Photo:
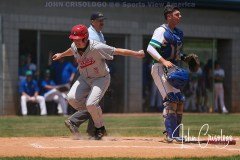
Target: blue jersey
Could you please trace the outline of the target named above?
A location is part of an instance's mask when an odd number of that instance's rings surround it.
[[[66,62],[57,62],[53,63],[53,66],[52,66],[55,72],[55,79],[54,79],[57,84],[59,85],[69,83],[70,81],[71,74],[75,73],[77,72],[77,68],[73,66],[74,65],[70,62],[64,61]]]
[[[37,82],[38,81],[33,80],[29,81],[28,82],[26,78],[25,80],[22,81],[20,85],[19,91],[20,93],[24,92],[30,96],[34,96],[35,91],[36,92],[39,92],[39,88]]]
[[[56,85],[54,81],[52,80],[43,80],[41,83],[41,89],[42,87],[41,91],[41,95],[43,95],[51,89],[47,89],[45,88],[47,85],[54,86]]]
[[[179,58],[180,57],[180,53],[183,45],[183,33],[180,29],[176,28],[175,27],[173,31],[165,24],[163,24],[155,30],[151,40],[149,44],[154,47],[163,58],[172,62],[175,63],[175,60]]]

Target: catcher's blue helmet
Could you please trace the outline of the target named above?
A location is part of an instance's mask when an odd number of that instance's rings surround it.
[[[167,80],[174,88],[181,89],[188,83],[189,79],[189,72],[187,70],[180,68],[176,68],[176,70],[168,74],[167,75]]]

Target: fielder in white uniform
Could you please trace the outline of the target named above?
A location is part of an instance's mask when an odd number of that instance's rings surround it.
[[[165,127],[166,131],[163,132],[167,134],[165,140],[170,143],[174,140],[178,142],[184,141],[184,138],[179,136],[179,128],[176,127],[181,124],[183,111],[183,107],[184,97],[180,90],[175,88],[169,84],[164,75],[164,67],[169,68],[170,72],[175,69],[174,64],[176,64],[177,60],[180,60],[182,56],[181,51],[182,46],[183,42],[183,33],[180,29],[176,28],[177,24],[180,22],[181,16],[179,8],[169,5],[167,5],[164,10],[164,16],[167,22],[167,23],[162,25],[155,30],[152,37],[147,49],[148,53],[154,58],[154,62],[151,73],[155,83],[157,86],[163,98],[164,105],[164,109],[163,114]]]
[[[218,100],[220,100],[220,104],[222,111],[222,113],[228,113],[228,111],[225,106],[224,99],[224,92],[223,83],[225,75],[225,74],[224,70],[220,67],[220,65],[216,60],[215,64],[214,75],[214,86],[215,102],[215,112],[218,112]]]
[[[99,102],[103,96],[108,87],[110,83],[110,78],[109,69],[106,63],[106,60],[112,60],[114,55],[133,56],[139,58],[144,58],[144,53],[142,50],[138,51],[126,50],[128,49],[115,48],[93,40],[88,39],[89,35],[88,30],[86,26],[80,24],[73,27],[71,33],[69,37],[73,42],[70,48],[64,52],[55,54],[53,57],[53,60],[57,60],[62,58],[66,56],[74,56],[78,64],[78,69],[80,73],[80,77],[78,79],[73,85],[70,90],[67,96],[68,101],[71,106],[78,110],[88,110],[94,122],[95,128],[96,128],[95,137],[96,140],[100,140],[106,133],[103,120],[101,107],[99,106]],[[71,132],[75,133],[76,126],[69,120],[68,126]]]

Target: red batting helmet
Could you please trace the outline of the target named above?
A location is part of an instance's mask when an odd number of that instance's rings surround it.
[[[87,27],[85,25],[79,24],[80,25],[76,25],[72,27],[71,32],[69,38],[69,39],[74,40],[86,38],[88,38],[89,35]]]

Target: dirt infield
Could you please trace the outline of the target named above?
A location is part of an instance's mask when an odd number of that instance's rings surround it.
[[[140,157],[145,158],[168,157],[196,157],[223,156],[240,155],[240,146],[238,140],[236,145],[231,145],[224,147],[224,145],[212,145],[208,144],[204,149],[203,147],[207,144],[202,144],[202,147],[198,144],[168,144],[162,142],[162,138],[126,137],[105,137],[102,141],[88,140],[86,138],[82,140],[73,140],[68,137],[16,137],[12,138],[0,138],[0,157],[13,157],[17,156],[38,157],[104,157]]]

